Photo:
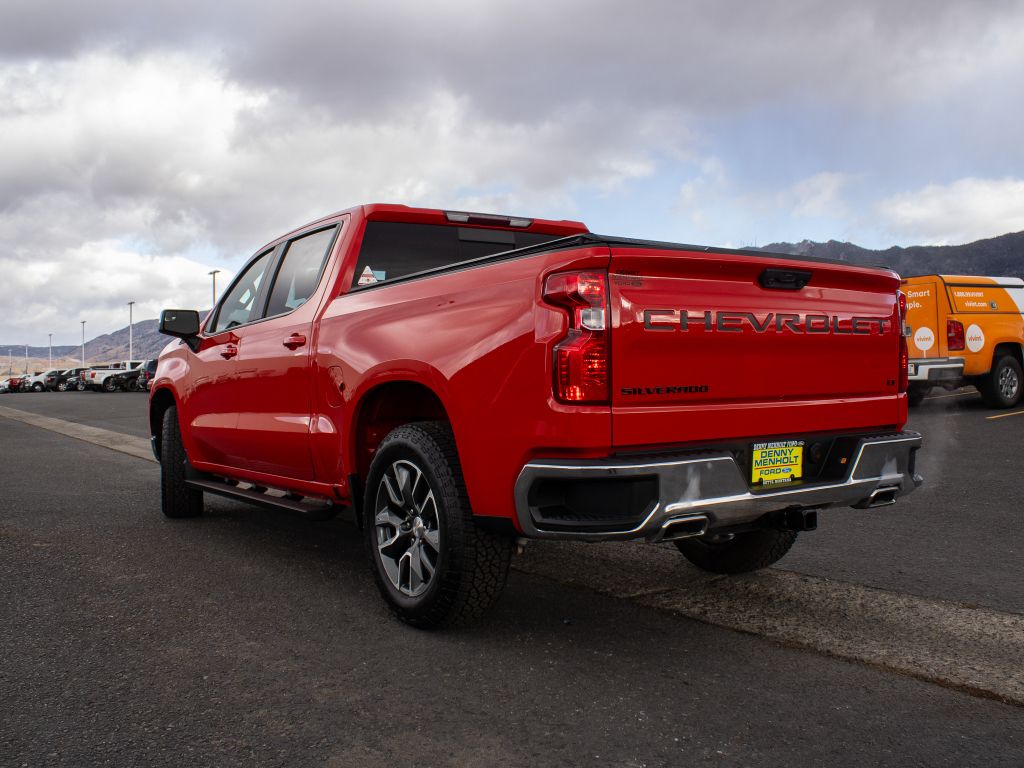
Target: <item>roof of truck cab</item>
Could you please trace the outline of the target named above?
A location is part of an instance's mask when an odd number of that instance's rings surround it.
[[[343,215],[361,213],[367,220],[447,225],[457,226],[461,224],[447,219],[447,213],[467,213],[471,215],[496,216],[512,219],[523,219],[532,222],[526,227],[518,227],[472,223],[469,226],[501,229],[567,236],[588,233],[590,229],[582,222],[571,220],[552,220],[526,216],[463,211],[459,209],[433,209],[412,207],[399,204],[371,203],[356,206],[338,211],[306,223],[271,241],[276,242],[290,237],[303,231],[334,220]]]

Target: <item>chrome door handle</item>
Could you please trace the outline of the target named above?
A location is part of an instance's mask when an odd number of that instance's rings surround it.
[[[293,333],[281,343],[286,347],[293,350],[306,344],[307,340],[305,336],[297,333]]]
[[[230,359],[238,354],[238,347],[232,344],[228,344],[225,348],[220,354],[224,359]]]

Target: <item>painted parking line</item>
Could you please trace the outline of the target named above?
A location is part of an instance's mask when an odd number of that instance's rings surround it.
[[[1005,418],[1020,415],[1024,415],[1024,410],[1021,411],[1004,413],[986,417],[986,420],[993,420]]]
[[[689,567],[673,546],[640,544],[581,544],[531,542],[524,555],[515,559],[514,568],[560,583],[582,587],[669,613],[842,659],[854,661],[970,693],[1024,707],[1024,615],[1007,613],[775,569],[733,577],[709,575]],[[146,439],[0,406],[0,417],[9,418],[148,461],[155,461]]]
[[[64,435],[115,451],[153,462],[155,462],[149,440],[109,430],[45,416],[8,407],[0,406],[0,416]]]
[[[929,396],[925,397],[924,400],[929,400],[963,396],[978,395],[979,393],[972,391],[970,392],[960,392]]]

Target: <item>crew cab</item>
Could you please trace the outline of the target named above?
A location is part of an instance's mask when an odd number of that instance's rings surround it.
[[[77,383],[80,375],[89,369],[85,368],[72,368],[61,371],[51,381],[51,377],[47,377],[47,385],[52,390],[63,392],[75,387],[71,382]]]
[[[919,403],[935,385],[951,390],[967,384],[976,386],[989,408],[1011,408],[1020,403],[1024,386],[1024,279],[1013,277],[946,275],[925,275],[903,279],[903,288],[908,300],[907,335],[910,340],[909,400],[912,405]]]
[[[122,388],[121,381],[117,376],[138,367],[145,361],[135,360],[125,360],[106,366],[90,368],[82,374],[87,388],[97,391],[113,392]]]
[[[672,542],[696,566],[721,574],[763,569],[784,556],[800,532],[815,529],[819,510],[888,506],[922,482],[914,467],[922,437],[906,430],[908,354],[898,276],[891,271],[801,257],[595,235],[580,223],[368,204],[317,220],[258,249],[203,322],[195,310],[164,310],[159,330],[176,338],[161,352],[150,397],[150,429],[161,472],[162,512],[174,518],[201,515],[206,492],[324,517],[347,505],[355,509],[379,591],[399,618],[420,628],[475,620],[501,593],[515,542],[527,539]]]
[[[54,376],[60,371],[54,370],[50,370],[43,372],[37,372],[23,381],[21,386],[23,391],[40,392],[47,391],[47,377]]]

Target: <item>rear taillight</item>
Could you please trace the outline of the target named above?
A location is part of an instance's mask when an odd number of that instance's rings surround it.
[[[909,353],[906,335],[906,326],[907,302],[905,294],[899,290],[898,295],[899,319],[899,353],[900,357],[899,386],[898,391],[902,393],[908,391],[909,381]]]
[[[579,272],[555,274],[548,277],[544,287],[544,298],[547,302],[566,308],[569,315],[569,328],[565,336],[554,348],[554,393],[557,400],[570,403],[607,404],[609,399],[610,348],[607,327],[607,272]]]
[[[949,351],[960,351],[965,349],[965,332],[964,325],[959,321],[952,319],[947,319],[947,347]]]

